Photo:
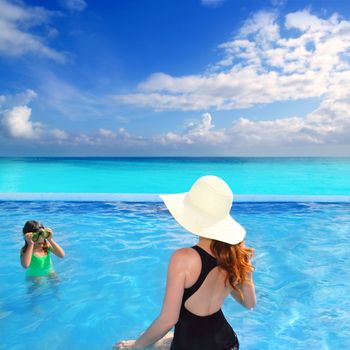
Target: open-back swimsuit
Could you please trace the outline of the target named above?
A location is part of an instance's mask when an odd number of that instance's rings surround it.
[[[188,288],[185,288],[181,307],[179,319],[175,326],[174,336],[170,350],[239,350],[239,342],[236,334],[225,318],[221,309],[215,313],[205,316],[200,316],[193,313],[186,309],[185,302],[200,288],[210,271],[217,266],[217,260],[211,255],[203,249],[198,246],[191,247],[196,250],[200,256],[202,265],[200,274],[194,285]]]

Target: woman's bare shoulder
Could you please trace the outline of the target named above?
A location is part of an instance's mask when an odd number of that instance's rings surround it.
[[[194,249],[185,247],[187,248],[182,248],[178,249],[173,253],[171,257],[171,261],[172,263],[183,264],[187,265],[191,262],[194,262],[200,259],[199,255],[198,254]]]
[[[189,247],[184,247],[186,248],[181,248],[174,251],[173,256],[183,257],[184,258],[189,257],[189,258],[193,257],[198,256],[198,254],[194,249]]]

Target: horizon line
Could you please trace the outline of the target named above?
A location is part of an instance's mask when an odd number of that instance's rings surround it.
[[[110,156],[98,155],[94,156],[88,155],[87,156],[83,155],[56,155],[52,156],[44,155],[32,155],[30,156],[0,156],[0,160],[2,158],[350,158],[350,155],[302,155],[304,156],[296,155],[280,155],[276,156],[254,155],[248,155],[240,156],[242,155],[228,156],[222,156],[218,155],[218,156],[212,155],[204,156],[206,155],[195,156],[189,155],[181,156],[177,155],[177,156],[172,155],[162,156],[155,156],[151,155],[147,156],[143,155],[118,156]]]
[[[72,192],[68,193],[58,192],[0,192],[0,201],[31,201],[35,202],[40,201],[50,202],[51,201],[74,202],[126,202],[137,203],[148,202],[159,203],[163,202],[159,195],[163,193],[76,193]],[[350,203],[350,195],[291,195],[275,194],[271,195],[261,194],[235,194],[233,203],[254,203],[258,202],[263,203],[270,202],[279,203],[277,202],[290,203]]]

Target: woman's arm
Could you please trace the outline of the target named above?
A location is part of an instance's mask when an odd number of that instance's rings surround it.
[[[143,349],[154,343],[165,335],[177,322],[179,317],[184,289],[185,283],[185,277],[187,272],[187,268],[185,262],[185,257],[186,253],[185,249],[180,249],[173,254],[170,260],[168,270],[166,291],[161,312],[160,314],[147,330],[139,337],[135,343],[136,349]]]
[[[168,267],[167,282],[166,290],[162,308],[160,315],[156,318],[146,331],[138,338],[134,344],[130,344],[132,349],[144,349],[153,344],[164,336],[177,322],[179,317],[184,289],[185,283],[185,278],[187,271],[186,261],[185,257],[186,253],[186,249],[180,249],[173,254]],[[123,347],[123,341],[120,348],[130,348],[128,347]]]
[[[53,240],[53,234],[51,229],[47,229],[50,231],[50,235],[48,239],[48,241],[50,244],[52,248],[52,253],[61,258],[63,258],[65,255],[64,251],[60,246],[60,245]]]
[[[244,306],[249,309],[252,309],[256,304],[256,299],[255,288],[252,276],[252,272],[248,272],[246,276],[247,282],[246,282],[242,285],[237,286],[241,291],[243,295],[243,300],[241,296],[238,292],[234,290],[231,292],[231,296],[238,302]]]
[[[32,234],[31,233],[27,233],[25,236],[25,240],[27,241],[27,248],[24,254],[21,250],[21,264],[24,268],[28,268],[31,262],[31,260],[33,252],[34,243],[31,238],[32,236]]]

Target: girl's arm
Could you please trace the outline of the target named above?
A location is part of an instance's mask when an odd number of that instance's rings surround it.
[[[31,233],[27,233],[25,236],[25,239],[27,243],[27,248],[24,254],[21,250],[21,264],[24,268],[28,268],[31,262],[31,260],[33,252],[34,243],[31,238]]]
[[[61,258],[63,258],[65,255],[64,251],[60,246],[60,245],[53,240],[53,234],[51,229],[47,229],[50,231],[50,235],[48,239],[48,241],[50,244],[52,248],[52,253]]]
[[[120,349],[128,348],[135,349],[144,349],[153,344],[166,335],[169,330],[177,323],[179,317],[184,289],[185,283],[185,277],[187,269],[184,249],[180,249],[173,254],[170,261],[168,269],[167,282],[166,290],[162,308],[160,315],[157,317],[149,327],[136,341],[131,343],[127,341],[119,343]]]

